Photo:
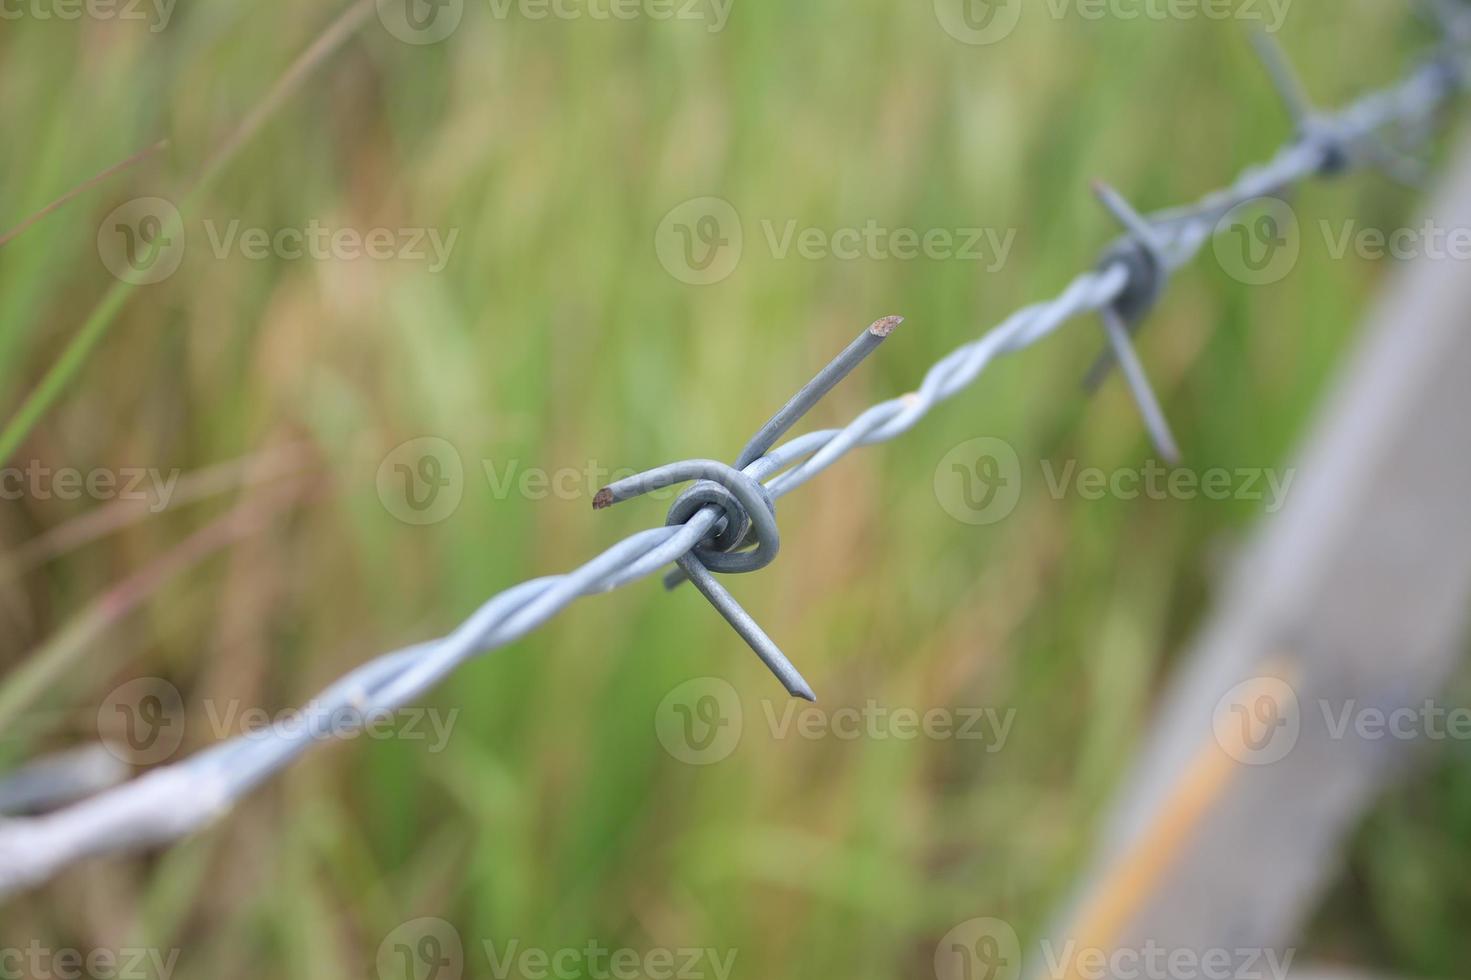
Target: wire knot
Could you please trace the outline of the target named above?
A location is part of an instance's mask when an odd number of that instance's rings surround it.
[[[726,467],[721,479],[703,479],[695,483],[679,497],[669,509],[665,526],[683,525],[703,507],[709,505],[719,508],[722,514],[717,533],[706,539],[691,553],[708,568],[716,572],[743,573],[759,570],[775,559],[779,544],[775,518],[775,505],[771,493],[763,484],[741,471]],[[754,496],[760,501],[754,512],[766,518],[759,522],[754,519],[747,503]],[[739,551],[754,541],[757,545],[754,551]],[[738,495],[732,486],[740,486],[745,492]]]
[[[720,513],[715,532],[689,553],[711,571],[734,573],[751,572],[769,565],[775,558],[780,546],[774,503],[769,491],[757,479],[727,464],[715,460],[695,459],[668,464],[615,482],[600,490],[594,499],[595,510],[677,484],[698,481],[672,504],[666,519],[666,527],[685,524],[706,506],[714,506]],[[756,547],[750,551],[736,551],[754,540]]]
[[[1331,120],[1323,116],[1315,114],[1305,117],[1299,124],[1299,142],[1313,146],[1320,152],[1320,160],[1316,172],[1318,176],[1329,178],[1339,176],[1349,171],[1354,163],[1354,140]]]
[[[1121,267],[1127,275],[1125,283],[1108,307],[1125,324],[1133,327],[1140,323],[1155,307],[1165,288],[1172,268],[1166,253],[1166,244],[1153,223],[1130,206],[1117,191],[1099,179],[1093,183],[1094,193],[1109,212],[1124,228],[1126,234],[1106,251],[1096,267],[1099,272],[1105,272],[1111,267]]]
[[[1126,284],[1110,305],[1114,312],[1127,324],[1135,324],[1143,320],[1155,307],[1162,294],[1168,278],[1168,270],[1161,251],[1152,241],[1131,235],[1107,249],[1096,268],[1102,273],[1112,266],[1122,266],[1127,276]]]

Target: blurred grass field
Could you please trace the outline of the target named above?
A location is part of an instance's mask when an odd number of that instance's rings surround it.
[[[443,633],[499,588],[573,566],[628,532],[662,523],[666,504],[639,501],[594,515],[589,493],[539,500],[490,490],[480,466],[638,468],[690,456],[731,457],[761,421],[867,322],[894,313],[908,321],[802,428],[836,424],[916,385],[931,362],[1025,304],[1053,295],[1117,233],[1087,187],[1104,176],[1143,209],[1190,201],[1272,153],[1289,133],[1283,110],[1235,23],[1053,19],[1034,4],[1006,43],[968,47],[942,31],[930,4],[736,1],[723,31],[701,23],[501,18],[472,0],[455,35],[435,46],[404,45],[372,18],[306,80],[195,201],[183,265],[165,282],[137,289],[14,459],[88,468],[156,467],[192,473],[229,460],[297,454],[292,478],[234,485],[30,565],[0,570],[0,693],[36,657],[52,658],[52,680],[0,733],[0,766],[95,738],[98,705],[123,681],[155,675],[178,686],[191,713],[183,753],[212,741],[200,705],[216,700],[287,709],[374,653]],[[771,568],[727,582],[834,707],[984,706],[1016,714],[1002,752],[961,741],[772,738],[762,718],[780,690],[725,624],[689,588],[668,595],[653,581],[582,602],[532,637],[470,665],[433,694],[432,705],[459,714],[442,753],[406,739],[321,747],[208,832],[163,855],[93,863],[4,906],[0,945],[178,947],[178,977],[367,977],[382,939],[419,915],[448,918],[470,948],[516,936],[524,946],[707,947],[738,951],[737,977],[928,977],[935,940],[962,919],[997,915],[1036,935],[1067,892],[1163,678],[1260,503],[1054,498],[1033,480],[1008,520],[975,528],[948,517],[932,489],[936,464],[952,446],[981,435],[1005,439],[1024,462],[1136,467],[1153,452],[1118,379],[1090,401],[1078,381],[1102,343],[1096,324],[1082,322],[1006,361],[899,441],[857,453],[782,503],[783,554]],[[341,9],[327,4],[199,2],[153,33],[137,22],[10,20],[0,33],[0,226],[10,227],[90,176],[166,136],[167,150],[89,190],[0,248],[0,406],[9,418],[113,285],[96,247],[103,216],[142,195],[181,200],[212,152]],[[1307,235],[1300,264],[1283,283],[1247,288],[1205,258],[1180,274],[1140,341],[1192,469],[1283,466],[1386,268],[1331,255]],[[1465,975],[1471,785],[1463,746],[1371,817],[1305,951],[1419,975]],[[1295,4],[1281,37],[1318,100],[1332,105],[1396,76],[1430,37],[1401,3]],[[807,226],[1016,229],[1015,249],[999,272],[965,261],[776,258],[759,240],[761,218]],[[457,229],[449,263],[215,258],[197,227],[202,218],[265,227]],[[466,495],[451,518],[423,528],[401,522],[379,501],[374,472],[393,447],[421,435],[447,439],[467,463]],[[674,760],[655,737],[655,710],[681,682],[713,674],[741,691],[747,731],[730,759],[700,768]],[[710,194],[741,214],[748,244],[734,274],[710,286],[685,285],[658,263],[654,229],[676,204]],[[1306,222],[1352,214],[1376,226],[1413,216],[1416,195],[1371,175],[1308,187],[1295,202]],[[136,607],[110,622],[118,585],[240,506],[266,506],[260,525],[174,574],[142,582]],[[97,508],[95,500],[0,503],[0,540],[6,553]]]

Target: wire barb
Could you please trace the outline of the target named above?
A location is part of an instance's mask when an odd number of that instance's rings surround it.
[[[738,456],[734,468],[744,470],[763,457],[791,427],[865,359],[904,322],[904,317],[892,315],[877,319],[808,382],[757,431]],[[665,589],[674,590],[688,578],[682,569],[675,569],[664,578]],[[734,547],[743,547],[748,542],[741,540]]]
[[[798,670],[756,622],[701,562],[688,554],[677,560],[699,592],[714,606],[778,679],[790,695],[814,703],[817,699],[811,687]]]
[[[1280,96],[1297,131],[1300,142],[1314,146],[1321,154],[1317,174],[1326,177],[1339,175],[1350,169],[1355,162],[1351,142],[1333,121],[1323,116],[1314,106],[1282,46],[1275,36],[1257,27],[1249,32],[1253,47]]]
[[[904,321],[903,316],[888,316],[875,321],[806,384],[762,426],[742,450],[735,465],[737,469],[742,469],[765,454],[777,441],[819,401],[886,340]]]
[[[903,323],[903,316],[887,316],[874,322],[809,381],[754,434],[731,467],[711,461],[695,461],[658,468],[618,481],[599,491],[593,501],[595,510],[688,479],[701,480],[677,499],[665,520],[668,526],[683,525],[701,511],[714,520],[715,532],[692,550],[674,559],[678,569],[664,580],[670,589],[689,579],[762,660],[792,696],[815,702],[813,689],[775,643],[711,572],[751,572],[774,561],[778,543],[774,506],[769,490],[749,474],[778,440]],[[741,550],[754,541],[755,551]]]
[[[1267,71],[1293,122],[1301,130],[1305,130],[1317,113],[1301,80],[1276,36],[1260,28],[1249,30],[1251,42],[1258,57]]]
[[[1101,267],[1120,266],[1129,274],[1126,285],[1116,300],[1099,311],[1109,345],[1085,383],[1095,387],[1115,362],[1119,365],[1157,451],[1163,460],[1172,465],[1177,465],[1181,458],[1178,446],[1161,405],[1132,344],[1132,337],[1157,302],[1171,270],[1165,243],[1149,220],[1142,216],[1111,186],[1098,179],[1093,185],[1095,194],[1103,205],[1125,228],[1129,238],[1106,254]]]

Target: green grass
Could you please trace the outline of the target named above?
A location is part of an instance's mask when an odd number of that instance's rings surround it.
[[[0,762],[95,736],[96,707],[122,680],[161,675],[193,706],[185,750],[208,744],[207,700],[288,708],[369,655],[446,630],[499,588],[573,566],[627,532],[662,523],[665,504],[639,501],[599,514],[577,499],[495,498],[479,466],[639,468],[687,456],[731,457],[766,415],[867,322],[897,312],[908,322],[810,421],[830,425],[915,386],[930,363],[1024,304],[1052,295],[1116,233],[1087,190],[1102,175],[1144,209],[1190,200],[1274,151],[1288,131],[1276,98],[1233,24],[1027,18],[1005,44],[969,48],[942,32],[928,3],[738,0],[722,33],[689,23],[497,20],[472,0],[454,37],[433,47],[403,45],[370,18],[192,200],[184,264],[165,283],[124,290],[98,260],[98,222],[133,196],[185,197],[213,151],[341,8],[270,0],[244,5],[208,1],[181,7],[159,35],[136,25],[10,21],[0,37],[0,225],[7,226],[162,136],[170,150],[88,192],[0,249],[0,411],[10,420],[78,336],[91,346],[11,458],[55,466],[199,468],[293,441],[311,445],[316,479],[297,507],[158,590],[100,637],[0,741]],[[779,688],[691,589],[667,595],[652,582],[583,602],[530,638],[462,670],[429,700],[460,715],[442,754],[405,740],[320,748],[211,831],[164,855],[81,868],[5,908],[0,945],[180,947],[179,978],[373,976],[377,945],[405,920],[438,915],[455,923],[481,976],[480,945],[734,948],[737,977],[928,977],[934,941],[960,920],[997,915],[1034,935],[1066,894],[1171,662],[1208,601],[1218,560],[1260,515],[1252,502],[1054,500],[1034,481],[1013,516],[992,528],[959,525],[935,501],[933,470],[951,446],[983,434],[1006,439],[1023,459],[1133,467],[1151,450],[1117,380],[1090,402],[1077,386],[1102,337],[1086,322],[1009,361],[893,445],[861,451],[782,503],[783,553],[773,567],[728,583],[810,678],[827,706],[984,706],[1017,712],[1005,750],[988,755],[969,742],[771,739],[761,712]],[[1206,257],[1180,275],[1140,342],[1193,468],[1281,465],[1343,355],[1384,268],[1332,258],[1311,238],[1293,275],[1274,287],[1243,288]],[[1370,820],[1316,934],[1329,953],[1350,933],[1367,963],[1425,973],[1464,961],[1465,861],[1465,768],[1450,767]],[[257,487],[177,507],[4,582],[0,666],[11,677],[105,591],[241,501],[259,501]],[[1318,99],[1332,104],[1396,75],[1426,39],[1395,5],[1359,1],[1293,12],[1283,38]],[[996,274],[967,261],[775,259],[761,242],[761,218],[821,226],[1016,229],[1012,259]],[[216,259],[200,221],[257,225],[459,229],[450,264]],[[652,719],[671,688],[707,674],[729,678],[744,699],[747,733],[731,758],[707,768],[679,764],[661,749]],[[470,472],[463,504],[442,524],[409,527],[379,503],[374,474],[389,449],[422,434],[452,442]],[[724,282],[690,287],[659,266],[653,233],[671,207],[702,194],[728,199],[745,221],[746,257]],[[1296,197],[1305,220],[1355,213],[1390,222],[1411,212],[1411,194],[1358,175]],[[28,500],[0,505],[3,551],[97,507],[95,501]]]

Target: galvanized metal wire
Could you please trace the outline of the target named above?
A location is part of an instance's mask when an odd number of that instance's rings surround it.
[[[686,460],[619,482],[599,493],[595,505],[604,507],[660,486],[699,480],[671,511],[670,524],[633,534],[573,571],[524,582],[493,596],[448,636],[378,656],[337,681],[312,701],[299,726],[235,738],[45,815],[0,821],[0,896],[30,886],[87,857],[167,844],[202,828],[229,810],[236,801],[319,742],[353,729],[363,718],[410,704],[470,658],[507,646],[545,623],[578,598],[626,586],[673,564],[703,592],[762,657],[795,696],[813,696],[804,679],[717,580],[717,575],[755,570],[774,558],[778,548],[774,501],[811,480],[855,448],[896,439],[942,402],[965,390],[996,358],[1028,348],[1084,314],[1103,315],[1112,356],[1120,362],[1161,451],[1168,455],[1174,443],[1127,338],[1163,290],[1172,271],[1196,257],[1228,213],[1241,204],[1281,195],[1305,180],[1394,159],[1383,140],[1392,127],[1411,144],[1428,137],[1440,111],[1466,86],[1467,21],[1460,10],[1442,3],[1445,42],[1406,77],[1330,116],[1309,108],[1276,53],[1267,54],[1272,73],[1286,92],[1298,133],[1270,161],[1247,170],[1230,186],[1183,207],[1140,217],[1105,187],[1099,193],[1127,230],[1095,269],[1080,274],[1054,299],[1028,307],[933,364],[917,390],[874,406],[840,429],[813,431],[774,445],[805,412],[894,329],[898,318],[885,318],[868,329],[759,431],[732,466],[710,460]]]

